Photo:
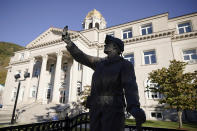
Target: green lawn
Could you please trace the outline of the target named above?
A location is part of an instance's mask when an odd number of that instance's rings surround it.
[[[178,128],[178,124],[177,122],[163,121],[159,121],[147,120],[143,125],[143,126],[147,127],[151,127],[166,128],[176,129]],[[182,128],[186,130],[193,131],[197,131],[197,123],[183,123],[183,127]],[[132,119],[127,119],[125,123],[129,125],[135,125],[135,121]]]
[[[178,124],[177,122],[163,121],[158,121],[148,120],[142,125],[145,127],[154,127],[163,128],[178,129]],[[185,130],[192,131],[197,131],[197,123],[183,123],[183,127],[181,127]],[[132,119],[127,119],[125,123],[125,124],[130,125],[135,125],[135,121]],[[0,127],[9,126],[11,125],[0,125]]]

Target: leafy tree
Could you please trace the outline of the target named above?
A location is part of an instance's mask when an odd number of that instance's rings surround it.
[[[162,94],[163,94],[163,96],[159,101],[160,104],[165,104],[167,108],[176,109],[177,111],[179,124],[179,128],[183,127],[182,126],[182,114],[183,110],[196,110],[197,108],[197,71],[192,72],[184,73],[187,63],[174,60],[171,60],[168,68],[163,67],[162,69],[153,70],[149,75],[149,80],[154,83],[158,83],[152,87],[146,87],[152,92],[158,92]]]

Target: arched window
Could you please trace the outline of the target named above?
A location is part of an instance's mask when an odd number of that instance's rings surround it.
[[[153,92],[151,89],[151,87],[153,87],[157,85],[157,83],[154,83],[147,79],[145,81],[145,87],[147,87],[146,94],[148,99],[158,99],[162,98],[162,94],[161,94],[158,92]],[[159,87],[158,86],[158,88],[159,88]]]
[[[98,30],[99,28],[99,23],[95,23],[95,26]]]
[[[91,22],[89,25],[89,29],[91,29],[93,26]]]

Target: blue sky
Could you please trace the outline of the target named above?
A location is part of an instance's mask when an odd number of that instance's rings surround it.
[[[94,9],[94,8],[101,12],[107,22],[107,27],[124,23],[131,21],[140,19],[159,14],[169,12],[169,16],[170,18],[190,13],[197,12],[197,0],[0,0],[0,41],[3,41],[15,43],[24,46],[26,45],[37,37],[42,33],[52,26],[53,27],[62,28],[66,25],[68,25],[70,29],[80,31],[78,30],[82,30],[82,23],[84,19],[88,12]]]

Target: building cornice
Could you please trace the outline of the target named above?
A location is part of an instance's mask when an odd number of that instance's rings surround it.
[[[10,62],[9,65],[10,66],[18,64],[26,64],[30,62],[30,59],[23,59],[25,60],[14,61]]]
[[[142,35],[128,39],[122,41],[125,43],[125,45],[129,44],[142,42],[152,40],[164,38],[169,37],[171,38],[175,31],[173,30],[175,29],[170,29],[172,30],[164,30],[166,31],[157,32],[147,35]]]
[[[172,30],[167,30],[159,32],[156,32],[152,34],[146,35],[142,35],[138,36],[123,40],[123,41],[125,45],[134,44],[141,42],[143,42],[153,40],[164,38],[168,37],[172,38],[173,35],[175,31],[174,29],[170,29]],[[103,48],[104,47],[104,43],[103,43],[99,45],[99,48]]]
[[[194,32],[190,32],[181,34],[177,34],[172,36],[172,40],[173,42],[176,41],[185,40],[190,39],[197,38],[197,31],[192,31]]]

